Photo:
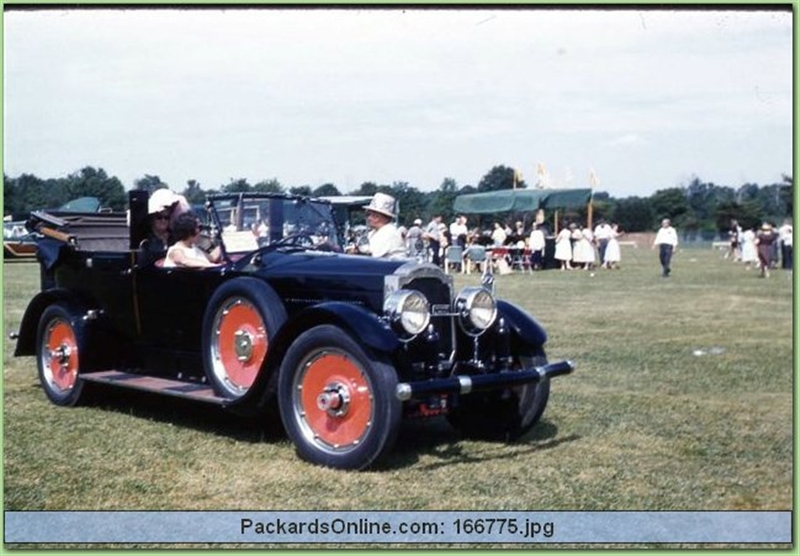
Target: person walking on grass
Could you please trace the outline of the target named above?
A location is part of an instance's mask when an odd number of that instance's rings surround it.
[[[788,218],[779,229],[778,233],[781,249],[781,258],[782,268],[785,270],[792,270],[793,266],[793,229],[791,221]]]
[[[771,263],[771,254],[773,244],[777,242],[778,236],[770,223],[764,222],[759,232],[756,237],[756,241],[760,270],[761,270],[760,277],[769,278],[769,270]]]
[[[669,277],[671,272],[671,259],[674,251],[678,244],[678,239],[676,230],[671,225],[669,218],[664,218],[660,228],[657,233],[653,243],[653,250],[658,246],[659,250],[659,258],[662,269],[662,277]]]
[[[756,232],[748,227],[742,234],[742,238],[740,246],[741,258],[741,262],[744,263],[744,269],[749,270],[752,264],[755,268],[758,264],[758,257],[756,245]]]

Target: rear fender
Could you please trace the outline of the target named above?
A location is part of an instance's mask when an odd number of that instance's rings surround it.
[[[512,345],[519,347],[532,348],[533,352],[539,349],[547,342],[547,335],[545,330],[538,322],[517,306],[506,301],[497,300],[498,318],[504,318],[512,333]]]
[[[84,302],[78,299],[69,291],[62,289],[53,289],[38,293],[29,303],[20,325],[14,356],[27,356],[36,354],[36,337],[38,325],[41,315],[48,306],[57,302],[64,303],[75,314],[85,313],[90,308]]]

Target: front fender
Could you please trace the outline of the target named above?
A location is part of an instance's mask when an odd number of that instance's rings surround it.
[[[392,352],[398,347],[400,343],[396,335],[384,325],[375,314],[356,305],[340,302],[327,302],[309,308],[303,311],[282,329],[280,335],[280,344],[287,344],[307,329],[322,324],[332,324],[345,330],[360,342],[379,352]]]
[[[513,333],[521,344],[535,348],[539,348],[545,344],[547,340],[547,335],[545,330],[538,322],[517,306],[507,301],[497,300],[498,318],[503,317]]]
[[[307,308],[285,323],[274,339],[265,363],[266,372],[259,373],[258,384],[251,390],[259,392],[257,407],[262,409],[275,407],[275,394],[279,368],[292,342],[304,332],[318,325],[329,324],[339,327],[359,342],[380,353],[389,353],[397,349],[400,343],[396,336],[381,322],[375,314],[356,305],[340,302],[326,302]],[[243,412],[247,406],[244,399],[251,400],[250,396],[246,394],[238,404]]]

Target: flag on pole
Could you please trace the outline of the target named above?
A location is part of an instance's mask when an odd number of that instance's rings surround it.
[[[590,169],[589,182],[593,189],[597,187],[599,184],[599,180],[594,170],[595,169]]]
[[[537,168],[537,185],[536,183],[537,188],[545,188],[547,185],[547,174],[546,169],[543,163],[538,163]]]

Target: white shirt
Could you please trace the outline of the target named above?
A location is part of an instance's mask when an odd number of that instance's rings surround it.
[[[421,227],[415,224],[409,229],[406,236],[408,240],[415,240],[421,237],[423,233]]]
[[[178,250],[182,251],[185,257],[192,259],[200,260],[208,264],[209,260],[205,253],[195,245],[189,248],[179,243],[177,243],[169,247],[163,265],[166,268],[176,267],[178,266],[172,258],[171,254]]]
[[[405,243],[399,231],[393,223],[388,223],[380,228],[371,230],[368,235],[371,255],[374,257],[391,258],[395,258],[404,257],[406,252]]]
[[[666,244],[671,245],[675,248],[678,244],[678,239],[676,230],[671,226],[666,227],[661,227],[658,231],[654,241],[654,245]]]
[[[495,246],[502,246],[505,242],[507,238],[506,232],[502,228],[496,227],[492,233],[491,237]]]
[[[440,233],[439,223],[435,221],[431,221],[427,226],[424,233],[428,234],[429,238],[434,241],[440,241],[441,237],[441,231]]]
[[[531,250],[535,251],[539,251],[545,249],[545,236],[541,229],[536,229],[531,232],[530,236],[529,243]]]
[[[610,225],[606,223],[596,226],[594,232],[594,236],[598,241],[602,240],[606,240],[610,239],[613,235],[613,231]]]
[[[459,221],[456,221],[451,224],[449,228],[450,234],[453,240],[457,239],[461,235],[467,235],[468,231],[467,226]]]
[[[788,224],[784,224],[779,230],[779,236],[781,240],[785,246],[793,246],[793,227]]]

